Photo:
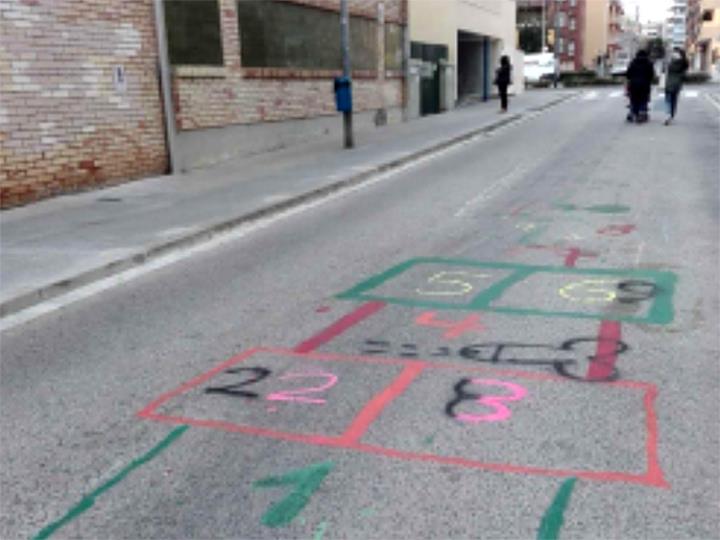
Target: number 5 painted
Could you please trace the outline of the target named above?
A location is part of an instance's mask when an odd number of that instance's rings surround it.
[[[506,421],[510,418],[512,414],[510,410],[503,402],[519,401],[527,396],[527,389],[517,384],[493,379],[472,379],[470,382],[475,385],[500,386],[510,391],[511,395],[487,396],[480,396],[476,399],[476,403],[493,408],[494,412],[482,415],[463,413],[457,414],[456,418],[461,421],[470,423]]]

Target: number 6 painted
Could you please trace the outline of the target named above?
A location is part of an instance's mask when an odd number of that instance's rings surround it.
[[[479,404],[493,408],[494,412],[482,415],[477,415],[465,413],[461,413],[456,416],[458,420],[471,423],[488,422],[496,422],[508,420],[512,414],[510,410],[503,402],[519,401],[527,396],[527,389],[517,384],[493,379],[472,379],[470,383],[479,385],[498,386],[508,389],[511,393],[510,395],[492,396],[484,396],[480,397],[475,401]]]

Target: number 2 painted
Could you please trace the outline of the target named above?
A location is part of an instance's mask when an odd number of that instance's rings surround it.
[[[494,422],[507,421],[513,414],[504,402],[518,401],[525,398],[527,394],[527,389],[517,384],[493,379],[462,379],[455,387],[457,396],[447,407],[448,413],[459,421],[469,423]],[[480,394],[473,394],[466,392],[463,388],[469,384],[476,385],[499,386],[510,391],[509,395],[484,396]],[[454,407],[462,401],[474,399],[477,404],[492,408],[494,412],[484,414],[454,413]]]
[[[323,398],[307,397],[306,394],[316,394],[327,390],[335,385],[338,381],[338,377],[330,372],[318,371],[302,373],[288,373],[279,378],[281,380],[300,378],[326,378],[325,383],[315,387],[302,388],[293,390],[284,390],[270,394],[266,399],[270,401],[294,401],[302,403],[319,404],[323,404],[327,401]]]

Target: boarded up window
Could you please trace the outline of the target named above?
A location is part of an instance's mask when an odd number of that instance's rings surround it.
[[[340,13],[295,4],[268,0],[240,0],[237,6],[242,66],[249,67],[290,68],[300,69],[337,70],[343,68],[340,44]],[[377,68],[377,22],[353,16],[350,21],[351,47],[352,69],[373,70]]]
[[[217,0],[164,0],[169,55],[171,64],[176,65],[223,65],[223,54],[221,37],[219,5]]]
[[[385,28],[385,66],[386,70],[399,71],[403,69],[403,27],[396,24],[386,23]]]

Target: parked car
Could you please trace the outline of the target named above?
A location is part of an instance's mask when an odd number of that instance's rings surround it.
[[[537,83],[546,78],[552,78],[555,72],[555,59],[553,53],[538,53],[534,54],[526,54],[524,57],[524,72],[525,81],[529,83]]]

